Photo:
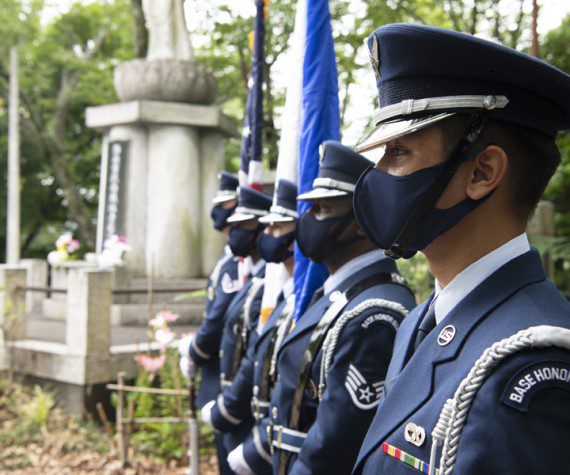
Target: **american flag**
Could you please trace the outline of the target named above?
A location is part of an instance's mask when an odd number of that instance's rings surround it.
[[[240,186],[248,186],[263,191],[262,176],[262,139],[263,117],[263,76],[265,61],[264,51],[265,43],[265,0],[255,0],[256,6],[256,13],[254,31],[254,40],[251,69],[248,84],[248,91],[243,131],[242,134],[241,165],[239,173]]]

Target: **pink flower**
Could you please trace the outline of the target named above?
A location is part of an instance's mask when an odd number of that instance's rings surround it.
[[[159,356],[155,357],[144,354],[137,354],[134,358],[138,365],[146,371],[153,374],[157,372],[161,368],[164,366],[166,359],[166,355],[162,354]]]
[[[73,239],[66,245],[66,249],[69,254],[71,254],[77,250],[81,247],[79,241],[75,240],[77,239]]]
[[[176,333],[171,330],[172,329],[166,328],[160,328],[155,331],[154,336],[156,342],[163,346],[167,346],[176,336]]]
[[[175,314],[169,311],[162,311],[156,316],[161,316],[164,320],[167,323],[171,323],[179,319],[180,315],[179,314]]]
[[[174,322],[180,318],[180,315],[173,313],[169,311],[160,311],[154,318],[149,321],[148,325],[152,327],[156,330],[166,327],[170,323]]]
[[[156,330],[160,328],[163,328],[166,324],[166,323],[163,317],[159,314],[157,316],[152,319],[148,322],[148,325],[152,327]]]

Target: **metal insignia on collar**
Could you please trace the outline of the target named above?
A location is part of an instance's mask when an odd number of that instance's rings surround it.
[[[377,36],[373,35],[372,45],[372,49],[370,53],[371,64],[377,79],[381,78],[379,67],[379,45]]]
[[[404,433],[405,440],[419,447],[423,444],[426,438],[426,434],[424,428],[411,422],[405,426]]]
[[[456,333],[456,328],[452,325],[447,325],[447,326],[443,328],[440,332],[438,336],[437,341],[440,346],[445,346],[449,344],[454,338]]]
[[[332,302],[334,302],[339,299],[342,295],[343,294],[339,291],[335,291],[329,296],[329,300]]]
[[[355,366],[351,364],[347,373],[345,381],[345,386],[355,406],[360,409],[367,410],[375,408],[379,403],[384,383],[384,381],[380,381],[375,383],[369,383]]]

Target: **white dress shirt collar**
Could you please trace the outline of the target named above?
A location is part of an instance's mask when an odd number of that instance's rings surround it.
[[[488,277],[505,264],[530,250],[530,245],[526,233],[523,233],[484,256],[469,266],[461,272],[443,289],[438,281],[435,282],[435,306],[436,322],[439,323],[472,291]]]
[[[263,259],[259,259],[253,266],[250,274],[254,276],[259,272],[260,272],[263,267],[266,263]]]
[[[376,262],[386,258],[384,252],[378,250],[374,250],[358,256],[349,261],[342,266],[334,273],[330,275],[324,283],[323,288],[325,295],[331,292],[341,284],[346,279],[366,267]]]

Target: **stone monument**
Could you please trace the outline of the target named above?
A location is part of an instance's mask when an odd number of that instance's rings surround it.
[[[191,278],[207,275],[217,260],[222,244],[209,222],[210,200],[216,189],[216,175],[223,166],[225,138],[236,134],[236,124],[222,113],[213,103],[215,96],[215,78],[205,67],[195,60],[185,21],[182,0],[143,0],[143,7],[149,31],[149,48],[147,58],[128,61],[116,67],[115,84],[120,103],[88,108],[86,115],[87,126],[103,131],[103,142],[97,244],[99,253],[105,240],[112,234],[124,235],[132,250],[127,257],[124,274],[129,281],[145,279],[152,270],[158,287],[161,282],[181,284]]]

